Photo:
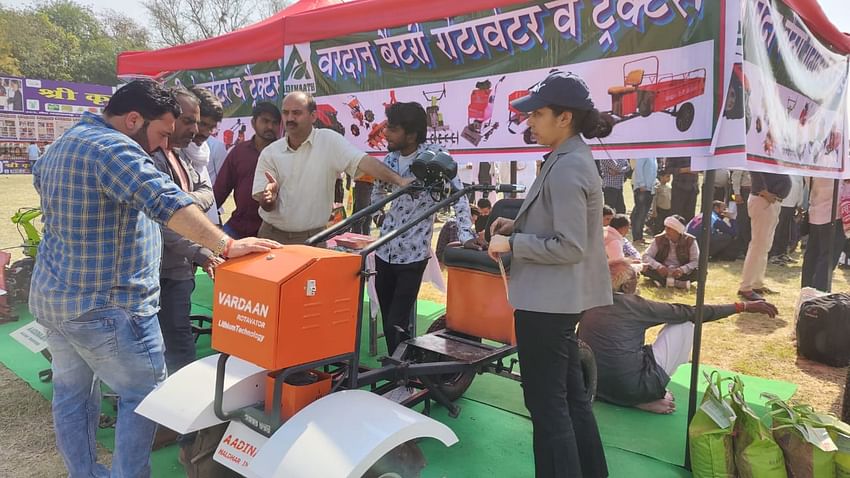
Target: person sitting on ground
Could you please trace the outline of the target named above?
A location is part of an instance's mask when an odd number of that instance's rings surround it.
[[[641,263],[641,258],[640,254],[626,236],[630,228],[630,217],[624,214],[616,214],[610,222],[609,226],[605,227],[603,233],[603,239],[605,243],[606,253],[608,257],[609,264],[614,261],[621,260],[632,263]]]
[[[678,367],[690,360],[697,308],[693,306],[652,301],[636,295],[638,275],[628,264],[619,262],[609,265],[614,296],[612,305],[596,307],[585,312],[582,317],[577,336],[591,347],[595,357],[598,374],[597,397],[603,401],[661,414],[668,414],[675,411],[674,396],[665,388]],[[758,301],[719,305],[704,305],[703,322],[715,321],[737,313],[746,312],[765,314],[772,318],[778,314],[777,308],[768,302]],[[653,344],[645,344],[645,333],[648,328],[664,325]]]
[[[602,209],[603,213],[603,227],[609,226],[615,214],[615,211],[613,207],[606,205],[604,205]]]
[[[736,222],[728,217],[727,208],[726,203],[716,199],[713,203],[713,210],[711,216],[711,238],[709,244],[709,259],[713,261],[716,260],[726,260],[733,261],[737,258],[738,252],[736,237],[737,237],[737,231]],[[702,214],[701,212],[688,223],[687,228],[688,234],[698,238],[702,230]]]
[[[484,231],[487,223],[492,206],[491,202],[488,198],[483,198],[478,200],[477,204],[477,208],[479,212],[479,217],[474,221],[476,233],[480,233]]]
[[[678,215],[668,216],[664,223],[665,231],[655,237],[652,243],[643,256],[644,269],[643,274],[653,280],[659,287],[665,284],[679,288],[686,289],[690,288],[690,281],[697,280],[697,273],[699,254],[699,249],[696,239],[685,231],[684,219]]]

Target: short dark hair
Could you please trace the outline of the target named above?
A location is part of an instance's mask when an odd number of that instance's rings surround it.
[[[138,113],[147,121],[152,121],[166,114],[172,114],[176,119],[183,113],[174,93],[155,81],[146,79],[132,81],[117,90],[111,97],[104,110],[107,115],[114,116],[121,116],[134,111]]]
[[[274,117],[278,121],[282,121],[282,116],[280,111],[277,106],[270,102],[259,102],[253,107],[252,114],[252,119],[255,120],[262,114],[268,114]]]
[[[630,226],[630,220],[628,216],[624,214],[617,214],[611,219],[610,226],[615,229],[619,229],[626,226]]]
[[[716,201],[713,201],[713,207],[715,208],[720,207],[724,207],[727,205],[722,201],[718,200],[714,200]]]
[[[188,89],[182,86],[176,86],[171,88],[171,91],[175,97],[179,101],[180,97],[184,97],[194,104],[200,106],[200,101],[198,97],[194,93]]]
[[[217,123],[223,119],[223,107],[221,102],[209,89],[197,86],[193,86],[190,90],[200,101],[200,116],[211,118]]]
[[[392,104],[386,108],[387,125],[397,126],[401,127],[406,133],[415,133],[417,143],[421,144],[425,142],[427,138],[427,115],[425,110],[418,102],[402,102]]]
[[[490,208],[493,206],[492,205],[489,199],[485,198],[482,198],[477,201],[477,207],[481,209],[486,208]]]
[[[611,206],[605,205],[604,205],[602,209],[602,215],[605,216],[611,216],[615,215],[616,211]]]

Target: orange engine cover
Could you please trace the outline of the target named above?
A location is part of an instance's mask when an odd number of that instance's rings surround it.
[[[508,300],[501,276],[464,268],[448,267],[448,279],[446,325],[449,330],[512,345],[516,344],[513,309]]]
[[[300,245],[290,245],[264,254],[256,254],[228,261],[217,269],[214,286],[212,347],[221,352],[235,356],[269,370],[276,370],[353,352],[355,347],[358,305],[360,300],[359,273],[362,259],[357,255]]]

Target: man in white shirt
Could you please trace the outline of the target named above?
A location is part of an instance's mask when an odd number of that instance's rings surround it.
[[[39,159],[41,152],[37,144],[34,142],[29,145],[27,150],[28,156],[29,161],[33,163]]]
[[[263,150],[259,158],[254,179],[253,196],[260,204],[260,215],[263,221],[257,236],[265,238],[274,238],[283,244],[302,244],[309,238],[325,228],[329,220],[333,206],[334,185],[337,177],[342,171],[354,176],[362,172],[384,182],[402,186],[409,184],[413,180],[403,178],[380,161],[364,153],[349,143],[338,133],[332,130],[314,128],[316,105],[313,95],[303,92],[293,92],[284,97],[282,113],[286,134]]]
[[[665,232],[656,236],[650,246],[645,252],[642,259],[644,264],[643,274],[653,280],[659,286],[666,285],[689,290],[690,281],[696,281],[699,256],[699,249],[696,239],[686,232],[681,216],[673,215],[664,220]]]

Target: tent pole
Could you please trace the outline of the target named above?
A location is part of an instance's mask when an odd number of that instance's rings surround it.
[[[699,367],[701,339],[704,311],[706,282],[707,278],[711,226],[711,215],[713,211],[713,193],[716,170],[706,170],[702,190],[702,212],[703,216],[701,232],[698,241],[700,250],[698,276],[696,304],[697,312],[694,321],[695,326],[692,350],[691,381],[690,379],[687,424],[689,425],[696,411],[697,403],[697,389],[699,381]],[[689,440],[686,425],[685,458],[685,468],[691,470],[689,450]]]

